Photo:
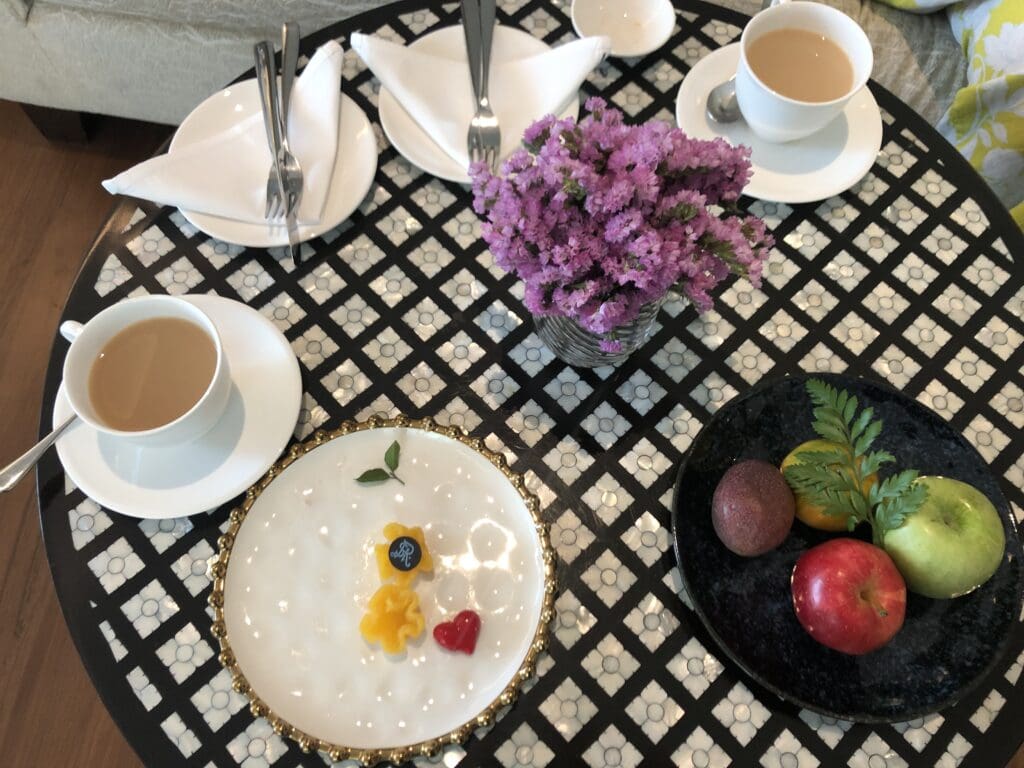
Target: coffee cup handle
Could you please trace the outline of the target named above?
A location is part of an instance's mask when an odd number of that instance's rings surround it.
[[[60,325],[59,333],[69,342],[74,342],[80,334],[84,328],[83,324],[75,321],[66,321]]]

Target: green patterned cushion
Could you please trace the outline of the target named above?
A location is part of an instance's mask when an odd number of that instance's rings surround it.
[[[959,41],[966,57],[968,85],[959,91],[937,127],[943,134],[969,160],[1007,206],[1018,223],[1024,228],[1024,0],[964,0],[954,3],[944,0],[881,0],[894,7],[915,12],[929,12],[946,6],[953,33]]]

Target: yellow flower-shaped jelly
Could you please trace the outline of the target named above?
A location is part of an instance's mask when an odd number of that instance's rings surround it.
[[[397,586],[409,586],[418,573],[430,573],[433,569],[432,559],[425,543],[422,529],[418,527],[407,527],[395,522],[390,522],[384,528],[384,535],[387,540],[387,544],[376,544],[375,549],[376,560],[381,581],[385,583],[393,581]]]
[[[363,616],[359,626],[362,636],[370,643],[378,643],[386,653],[397,654],[403,651],[408,640],[418,637],[425,630],[425,621],[419,605],[418,595],[412,589],[392,584],[385,584],[376,591],[370,600],[368,612]]]

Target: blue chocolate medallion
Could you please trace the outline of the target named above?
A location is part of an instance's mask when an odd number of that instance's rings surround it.
[[[419,543],[411,537],[401,536],[392,541],[388,552],[389,560],[393,567],[400,571],[405,572],[413,570],[421,562],[422,554]]]

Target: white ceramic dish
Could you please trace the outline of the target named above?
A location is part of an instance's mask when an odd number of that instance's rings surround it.
[[[882,142],[882,122],[879,108],[868,88],[862,88],[849,102],[841,115],[820,131],[806,138],[782,144],[771,143],[757,137],[743,120],[723,125],[714,122],[706,114],[706,96],[712,88],[735,74],[739,58],[739,44],[732,44],[712,52],[696,64],[681,84],[676,103],[676,119],[680,128],[693,138],[708,139],[722,137],[734,145],[745,145],[751,148],[752,177],[743,193],[761,200],[788,203],[802,203],[820,201],[845,191],[860,181],[874,163]]]
[[[189,444],[165,447],[145,447],[105,435],[78,421],[57,441],[57,451],[68,477],[88,496],[107,509],[140,518],[169,518],[196,514],[216,507],[244,491],[276,461],[292,435],[299,413],[302,391],[298,362],[287,340],[268,319],[242,303],[214,296],[198,295],[183,297],[206,313],[216,326],[226,354],[233,385],[223,417],[207,434]],[[53,420],[56,426],[72,413],[62,387],[55,401]]]
[[[371,186],[377,168],[377,147],[372,128],[365,114],[353,100],[342,93],[339,118],[338,149],[333,173],[321,221],[316,225],[299,225],[299,238],[304,241],[318,236],[342,223],[356,210]],[[259,114],[261,109],[255,80],[245,80],[208,97],[185,118],[171,142],[171,150],[201,141],[223,130],[225,125],[236,123],[252,114]],[[265,248],[288,245],[287,229],[280,223],[250,223],[183,209],[182,214],[191,223],[206,234],[224,241],[249,247]]]
[[[466,739],[482,713],[493,715],[500,697],[530,676],[551,614],[553,557],[534,497],[516,486],[496,455],[475,448],[455,430],[417,421],[423,428],[384,426],[345,433],[297,447],[255,499],[236,527],[230,550],[221,549],[220,562],[228,565],[214,591],[214,604],[223,597],[223,627],[236,667],[274,722],[285,723],[335,760],[350,757],[369,763],[440,749],[440,742]],[[359,623],[381,581],[374,557],[374,544],[384,543],[383,526],[392,521],[421,528],[434,564],[433,575],[413,581],[427,627],[399,656],[387,654],[361,637]],[[476,610],[483,623],[473,655],[442,650],[432,635],[433,627],[466,609]],[[394,440],[402,447],[397,481],[363,486],[354,480],[366,469],[384,465],[383,455]]]
[[[434,176],[465,185],[470,182],[467,171],[434,142],[386,89],[381,87],[378,104],[380,122],[385,135],[398,152],[416,166]],[[492,54],[492,62],[509,61],[535,55],[549,50],[550,46],[522,30],[498,25],[495,31]],[[409,45],[410,49],[456,61],[466,62],[464,37],[461,25],[443,28],[419,38]],[[579,113],[579,100],[574,98],[562,113],[561,117],[577,117]]]
[[[608,36],[611,40],[611,55],[619,57],[638,57],[653,52],[665,44],[672,34],[675,24],[675,10],[670,0],[573,0],[571,7],[571,18],[574,29],[579,37],[596,36]]]

